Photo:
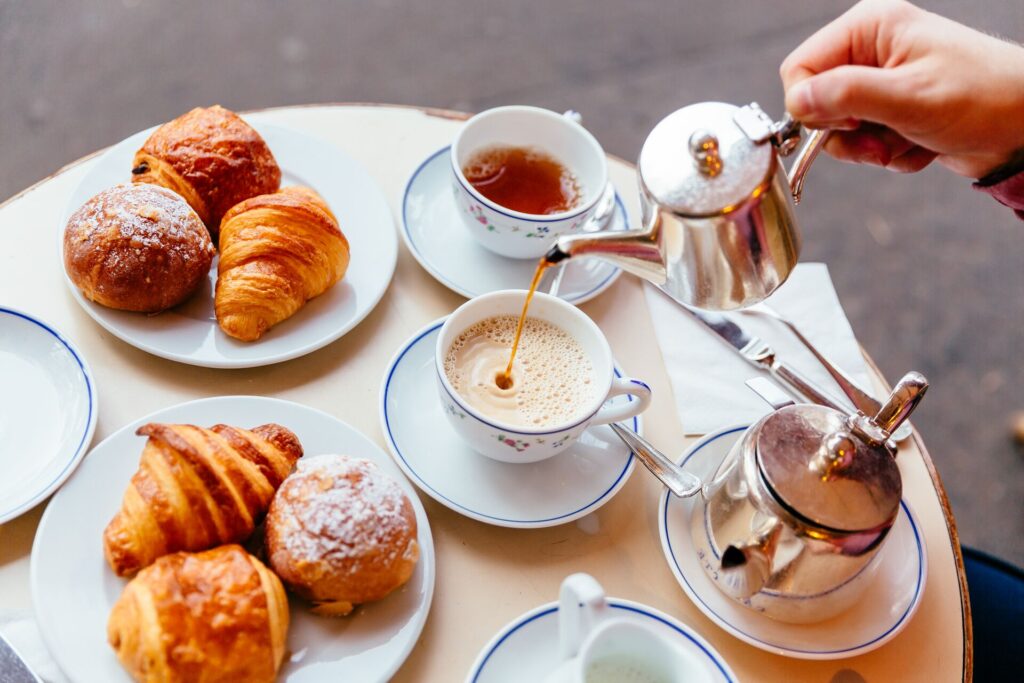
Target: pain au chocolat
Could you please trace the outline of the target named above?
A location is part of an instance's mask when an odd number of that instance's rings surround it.
[[[167,188],[183,196],[204,222],[216,244],[221,217],[235,204],[254,196],[275,192],[280,186],[281,172],[273,155],[262,137],[237,114],[216,104],[207,108],[197,108],[159,127],[135,154],[132,166],[132,182],[156,184]]]

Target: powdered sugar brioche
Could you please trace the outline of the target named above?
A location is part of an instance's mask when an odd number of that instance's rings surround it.
[[[183,198],[171,191],[154,185],[119,185],[100,192],[88,201],[71,216],[64,232],[64,264],[69,277],[86,298],[112,308],[142,312],[157,312],[179,304],[195,291],[207,277],[215,251],[207,230],[195,212]]]
[[[342,616],[349,613],[355,605],[380,599],[407,582],[413,573],[419,554],[416,517],[410,501],[396,481],[382,471],[372,461],[339,455],[319,455],[301,460],[296,472],[287,478],[274,496],[266,522],[266,550],[271,567],[291,590],[314,603],[314,613],[330,616]]]

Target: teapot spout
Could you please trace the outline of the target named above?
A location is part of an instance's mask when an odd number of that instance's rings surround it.
[[[659,286],[665,285],[667,278],[666,258],[661,232],[656,225],[652,230],[606,231],[561,236],[545,255],[545,260],[551,264],[577,257],[594,257],[612,264],[628,272]]]
[[[719,570],[724,578],[722,585],[732,596],[738,599],[748,598],[761,591],[771,578],[773,561],[779,534],[782,528],[781,521],[773,519],[744,542],[729,544],[722,553]]]

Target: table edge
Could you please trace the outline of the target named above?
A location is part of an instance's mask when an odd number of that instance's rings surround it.
[[[943,513],[955,560],[959,584],[964,640],[963,669],[964,681],[973,681],[973,626],[965,568],[957,527],[945,487],[926,447],[915,430],[912,437],[922,456],[923,461],[935,488]],[[467,120],[473,114],[451,109],[403,104],[352,101],[354,102],[331,102],[273,106],[243,110],[240,114],[246,114],[295,109],[373,107],[419,111],[429,116],[459,121]],[[0,203],[1,209],[23,197],[47,182],[106,151],[106,147],[83,156],[66,164]],[[891,388],[881,370],[862,346],[862,354],[869,366],[883,382],[887,389]],[[605,153],[609,158],[635,170],[635,164],[615,155]]]
[[[912,433],[913,441],[921,453],[924,464],[935,487],[946,524],[956,565],[959,585],[964,637],[963,669],[964,681],[973,681],[973,623],[963,555],[956,523],[946,491],[939,474],[924,443],[915,429]],[[887,382],[881,370],[862,346],[861,352],[872,371],[881,379],[887,390],[891,390],[891,385]]]

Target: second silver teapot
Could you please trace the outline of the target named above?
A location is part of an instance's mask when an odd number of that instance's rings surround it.
[[[927,380],[917,372],[904,376],[877,415],[847,414],[820,405],[795,405],[777,387],[778,401],[762,388],[758,392],[777,408],[747,429],[719,466],[712,480],[704,483],[678,467],[641,438],[616,424],[611,427],[627,442],[638,458],[679,496],[702,494],[703,501],[690,519],[694,547],[707,574],[719,589],[741,604],[784,622],[805,623],[827,619],[847,609],[867,588],[877,566],[878,553],[899,512],[902,486],[890,434],[909,416],[927,389]]]
[[[601,258],[657,285],[681,303],[703,309],[726,310],[745,307],[762,301],[784,282],[798,261],[801,243],[793,209],[800,196],[804,174],[825,141],[826,132],[815,130],[801,149],[788,175],[779,158],[792,152],[799,142],[800,125],[787,116],[776,124],[755,103],[744,107],[717,102],[703,102],[682,108],[662,120],[647,137],[638,161],[643,226],[640,230],[585,233],[561,236],[545,257],[550,262],[585,256]]]

